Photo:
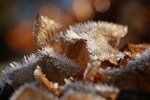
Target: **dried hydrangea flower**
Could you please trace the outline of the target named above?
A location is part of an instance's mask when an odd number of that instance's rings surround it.
[[[78,100],[87,99],[91,100],[96,99],[104,99],[115,100],[119,98],[121,93],[126,90],[135,93],[134,91],[146,91],[143,93],[150,93],[149,77],[150,67],[150,50],[148,45],[129,45],[121,50],[117,49],[121,38],[125,36],[127,32],[127,27],[125,26],[104,22],[98,21],[100,22],[88,22],[81,24],[77,24],[64,31],[62,29],[60,24],[43,16],[37,15],[36,19],[34,31],[34,37],[36,46],[41,49],[34,54],[32,54],[29,56],[25,56],[21,63],[11,63],[9,67],[3,72],[4,80],[0,86],[5,86],[1,88],[2,93],[0,93],[0,96],[5,93],[5,87],[8,88],[8,95],[10,95],[10,90],[16,90],[21,86],[26,83],[35,82],[34,86],[38,89],[36,90],[29,86],[23,89],[18,94],[15,98],[22,96],[29,97],[26,95],[33,94],[38,95],[37,90],[44,87],[46,89],[41,92],[45,94],[45,92],[43,91],[48,90],[48,94],[55,93],[54,99],[66,100],[71,99],[80,99]],[[108,85],[113,85],[118,88],[115,88]],[[105,86],[103,83],[110,84]],[[47,95],[39,94],[45,97]],[[137,94],[133,96],[137,98]],[[41,68],[37,68],[38,65]],[[53,84],[57,82],[59,84]]]

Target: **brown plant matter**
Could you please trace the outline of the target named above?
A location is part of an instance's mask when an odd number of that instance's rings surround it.
[[[19,91],[18,94],[14,94],[13,97],[18,98],[24,94],[23,97],[29,96],[30,92],[28,94],[28,89],[34,94],[38,94],[36,90],[33,90],[30,84],[32,83],[34,87],[38,89],[42,89],[40,93],[44,93],[44,97],[48,94],[53,95],[56,100],[58,99],[67,100],[71,99],[76,100],[81,100],[85,99],[90,100],[101,100],[105,99],[110,100],[116,100],[125,96],[121,94],[125,91],[126,95],[131,95],[137,99],[139,95],[142,98],[145,98],[150,92],[150,86],[149,84],[150,80],[149,76],[150,70],[149,71],[150,62],[150,53],[149,44],[141,44],[139,45],[129,44],[120,50],[119,50],[118,46],[121,38],[127,34],[127,27],[122,25],[115,24],[106,22],[88,22],[81,24],[76,24],[72,26],[66,30],[61,30],[61,24],[55,22],[43,16],[37,15],[34,30],[34,38],[36,46],[40,49],[36,53],[29,56],[25,56],[21,63],[17,63],[15,62],[10,64],[10,67],[3,71],[4,80],[10,87],[16,91],[19,87],[26,83],[28,84],[27,88],[22,89],[23,91]],[[37,68],[38,65],[41,68]],[[11,100],[17,100],[16,98]],[[112,87],[112,85],[116,87]],[[143,96],[143,92],[145,96]]]

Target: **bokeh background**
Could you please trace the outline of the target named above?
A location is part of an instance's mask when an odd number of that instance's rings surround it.
[[[126,41],[133,43],[149,43],[150,41],[150,0],[110,0],[110,6],[108,10],[109,3],[106,4],[107,6],[103,8],[103,1],[106,1],[104,0],[0,0],[0,69],[2,65],[3,66],[7,65],[9,62],[13,61],[18,60],[25,55],[35,51],[36,49],[33,44],[33,39],[32,32],[33,28],[34,18],[37,13],[46,16],[59,22],[63,24],[66,29],[68,26],[78,22],[83,22],[88,20],[92,20],[96,21],[101,20],[106,21],[113,22],[125,25],[128,25],[129,29],[129,33],[128,34],[123,40],[122,45],[126,43]]]

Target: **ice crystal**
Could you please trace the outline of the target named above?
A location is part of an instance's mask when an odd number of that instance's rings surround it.
[[[37,51],[37,53],[29,55],[30,56],[25,56],[22,61],[23,62],[16,63],[18,62],[11,63],[10,66],[7,67],[6,70],[3,70],[3,75],[5,79],[9,84],[14,85],[14,88],[19,86],[26,82],[29,82],[34,80],[33,73],[37,65],[43,66],[42,68],[45,72],[49,79],[50,78],[51,80],[53,74],[55,73],[52,69],[60,73],[58,75],[64,76],[62,77],[62,81],[64,78],[73,76],[80,72],[80,71],[79,67],[66,57],[54,53],[53,49],[49,47],[44,47],[46,48],[42,48],[42,50]],[[49,62],[44,64],[44,62],[47,62],[47,61]],[[53,73],[49,74],[49,71]],[[44,59],[45,58],[47,59]],[[48,65],[49,64],[51,65]],[[25,78],[22,78],[23,77]]]
[[[78,39],[82,39],[86,41],[87,47],[89,52],[92,59],[93,60],[99,60],[103,61],[104,60],[108,60],[112,59],[117,61],[122,58],[123,58],[125,54],[116,49],[117,45],[118,46],[120,39],[126,35],[127,31],[127,27],[120,25],[110,23],[106,22],[86,22],[88,23],[81,24],[77,24],[73,26],[71,26],[69,30],[67,30],[65,37],[67,41],[72,41]]]
[[[14,88],[17,87],[17,86],[29,81],[32,81],[33,79],[33,74],[34,70],[39,63],[41,60],[42,62],[43,57],[47,55],[44,54],[46,50],[47,52],[51,53],[52,52],[51,49],[46,49],[45,51],[45,49],[42,51],[38,51],[37,53],[29,55],[30,56],[24,56],[24,57],[22,61],[23,62],[15,62],[10,64],[10,66],[6,67],[6,70],[3,70],[3,75],[6,81],[10,84],[16,85],[14,87]],[[25,77],[23,76],[26,75]],[[42,52],[44,53],[41,53]],[[23,77],[25,78],[22,78]]]

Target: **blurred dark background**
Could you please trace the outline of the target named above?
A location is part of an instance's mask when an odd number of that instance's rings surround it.
[[[102,0],[0,0],[0,66],[11,61],[18,59],[24,55],[35,51],[35,46],[34,48],[33,41],[32,30],[33,26],[34,18],[37,13],[46,16],[55,20],[58,22],[62,23],[65,27],[66,28],[71,24],[78,22],[83,22],[88,20],[92,20],[96,21],[101,20],[106,21],[113,22],[125,25],[128,25],[129,29],[129,33],[128,34],[123,40],[123,45],[127,41],[131,42],[132,43],[149,43],[150,41],[150,0],[110,0],[110,6],[108,10],[107,6],[104,10],[101,9],[102,5]]]

